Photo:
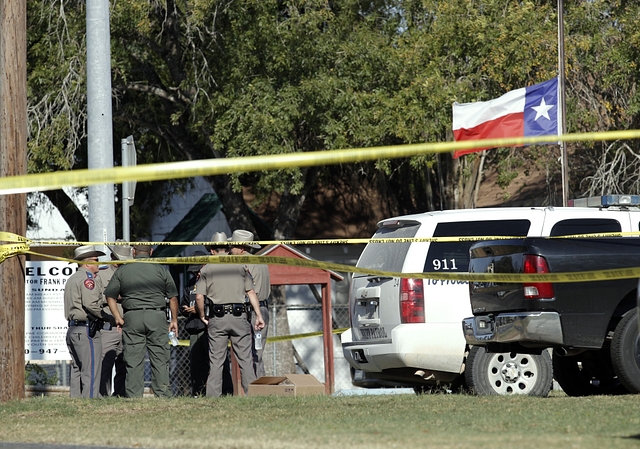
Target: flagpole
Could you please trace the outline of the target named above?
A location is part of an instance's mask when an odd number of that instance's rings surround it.
[[[563,5],[563,0],[557,0],[558,28],[558,105],[559,109],[558,126],[559,127],[558,134],[563,135],[566,131],[566,114],[565,91],[565,63],[564,40],[564,28]],[[568,172],[568,160],[567,156],[566,143],[560,141],[561,157],[562,189],[562,204],[565,208],[568,203],[569,179]]]

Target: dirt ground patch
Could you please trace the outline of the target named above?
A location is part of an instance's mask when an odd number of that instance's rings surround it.
[[[519,174],[505,190],[497,184],[498,173],[493,169],[485,172],[480,186],[480,190],[476,207],[500,207],[507,206],[511,207],[524,206],[544,206],[549,205],[549,197],[553,192],[556,183],[553,179],[550,186],[548,186],[546,173],[542,171],[530,171],[528,175],[524,173]]]

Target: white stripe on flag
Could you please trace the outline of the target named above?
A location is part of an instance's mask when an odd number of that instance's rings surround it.
[[[526,88],[521,88],[509,92],[498,98],[489,101],[468,103],[454,103],[453,108],[453,130],[464,128],[467,129],[473,128],[487,121],[496,119],[512,113],[523,113],[525,105]]]

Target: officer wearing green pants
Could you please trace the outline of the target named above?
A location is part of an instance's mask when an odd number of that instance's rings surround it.
[[[178,291],[172,278],[166,269],[157,264],[139,263],[129,263],[118,268],[105,290],[109,307],[118,326],[122,328],[124,348],[124,358],[127,370],[125,382],[126,395],[130,398],[143,397],[144,385],[144,362],[145,354],[148,350],[152,374],[151,388],[157,397],[171,397],[168,365],[170,354],[167,331],[178,333],[177,319],[178,315]],[[150,258],[152,251],[146,240],[139,240],[133,247],[134,259]],[[166,298],[170,298],[171,321],[167,328],[166,315]],[[119,295],[122,299],[123,317],[119,312],[116,299]]]

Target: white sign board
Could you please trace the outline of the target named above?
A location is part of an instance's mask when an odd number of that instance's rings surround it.
[[[77,271],[77,265],[56,261],[27,261],[25,269],[25,360],[71,360],[66,343],[66,336],[68,325],[64,312],[64,288],[69,277]]]

